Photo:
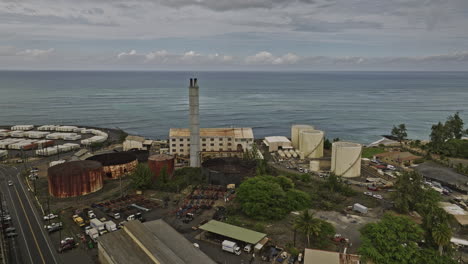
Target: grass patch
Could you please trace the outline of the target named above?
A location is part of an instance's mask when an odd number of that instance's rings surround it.
[[[367,148],[363,148],[362,154],[362,158],[365,158],[372,159],[374,155],[379,154],[385,152],[386,152],[385,148],[379,147],[373,147]]]

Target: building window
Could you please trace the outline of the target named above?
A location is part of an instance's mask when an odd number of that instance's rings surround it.
[[[202,146],[206,146],[206,144],[202,144]]]
[[[206,140],[206,138],[202,138],[202,141],[205,142]]]
[[[186,140],[190,142],[190,138],[186,138],[188,139]]]
[[[178,145],[181,147],[182,147],[185,145],[183,144]]]
[[[189,147],[190,147],[190,144],[186,145]]]
[[[176,147],[176,144],[172,144],[172,147]]]
[[[223,143],[219,143],[219,146],[223,146]]]
[[[183,141],[183,138],[180,138],[179,141]]]
[[[209,139],[212,141],[214,141],[214,138]]]
[[[214,146],[214,143],[211,143],[210,146]]]
[[[177,140],[174,138],[172,138],[173,143],[175,141]]]
[[[206,151],[206,149],[201,150],[204,151]]]
[[[230,141],[233,139],[229,138],[226,140]]]
[[[180,152],[183,153],[185,151],[182,149],[180,149]]]
[[[228,146],[231,146],[233,144],[229,143],[228,142]]]
[[[242,142],[245,142],[247,140],[245,139],[241,139]]]

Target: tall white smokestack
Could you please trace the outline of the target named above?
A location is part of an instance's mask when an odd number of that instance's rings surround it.
[[[189,94],[189,99],[190,121],[190,167],[200,167],[200,135],[199,128],[200,124],[199,123],[199,88],[197,82],[197,78],[193,79],[190,79]]]

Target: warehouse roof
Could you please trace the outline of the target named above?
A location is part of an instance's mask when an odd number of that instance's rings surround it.
[[[176,231],[169,225],[162,220],[157,220],[143,224],[138,221],[129,221],[125,226],[123,230],[116,231],[98,238],[99,246],[103,248],[105,253],[113,260],[113,263],[150,263],[173,264],[196,264],[201,263],[214,264],[216,263],[198,249],[193,246],[188,240]]]
[[[183,263],[198,263],[215,264],[215,262],[201,251],[197,248],[181,234],[179,233],[168,224],[162,220],[157,220],[144,223],[143,225],[161,241],[165,245],[169,248],[176,253],[179,258],[182,259]]]
[[[126,140],[131,141],[135,141],[143,143],[145,140],[145,138],[138,136],[130,135],[126,137]]]
[[[313,264],[317,263],[324,264],[357,264],[361,263],[360,260],[360,256],[356,255],[342,253],[336,252],[327,251],[312,249],[307,249],[306,247],[304,257],[304,264]]]
[[[223,137],[244,138],[254,139],[252,128],[200,128],[200,137]],[[190,137],[190,129],[186,128],[171,128],[169,133],[169,137]]]
[[[320,250],[306,249],[305,248],[304,260],[304,264],[320,263],[321,264],[340,264],[339,253],[340,252],[332,252]]]
[[[271,142],[271,143],[275,142],[284,143],[291,143],[291,142],[287,137],[281,136],[268,136],[270,137],[265,137],[265,141],[269,143]]]
[[[217,234],[234,239],[239,241],[246,242],[252,244],[256,244],[266,236],[266,234],[236,226],[214,220],[212,220],[205,224],[201,226],[200,229]]]
[[[440,207],[446,211],[449,214],[453,215],[459,224],[463,226],[468,225],[468,212],[459,206],[458,205],[446,202],[439,202],[439,207]]]
[[[112,259],[113,263],[152,263],[152,261],[148,255],[135,243],[131,243],[132,239],[124,230],[117,230],[119,231],[112,232],[98,238],[98,247],[102,248],[106,253],[108,257]],[[129,251],[132,254],[128,254]]]

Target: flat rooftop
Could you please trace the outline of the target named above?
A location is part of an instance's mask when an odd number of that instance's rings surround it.
[[[223,137],[254,139],[252,128],[200,128],[200,137]],[[190,129],[186,128],[171,128],[169,133],[169,137],[190,137]]]
[[[271,143],[277,142],[280,143],[291,143],[291,142],[287,137],[283,136],[267,136],[269,137],[265,137],[265,141]]]
[[[213,233],[244,242],[252,244],[256,244],[261,240],[266,237],[266,234],[236,226],[214,220],[212,220],[207,223],[201,226],[200,225],[200,229]]]
[[[113,263],[123,264],[130,263],[150,263],[173,264],[196,264],[200,263],[213,264],[216,263],[201,251],[193,246],[189,241],[175,230],[163,220],[159,220],[143,223],[136,220],[127,222],[123,229],[110,233],[98,238],[98,244],[113,261]]]

